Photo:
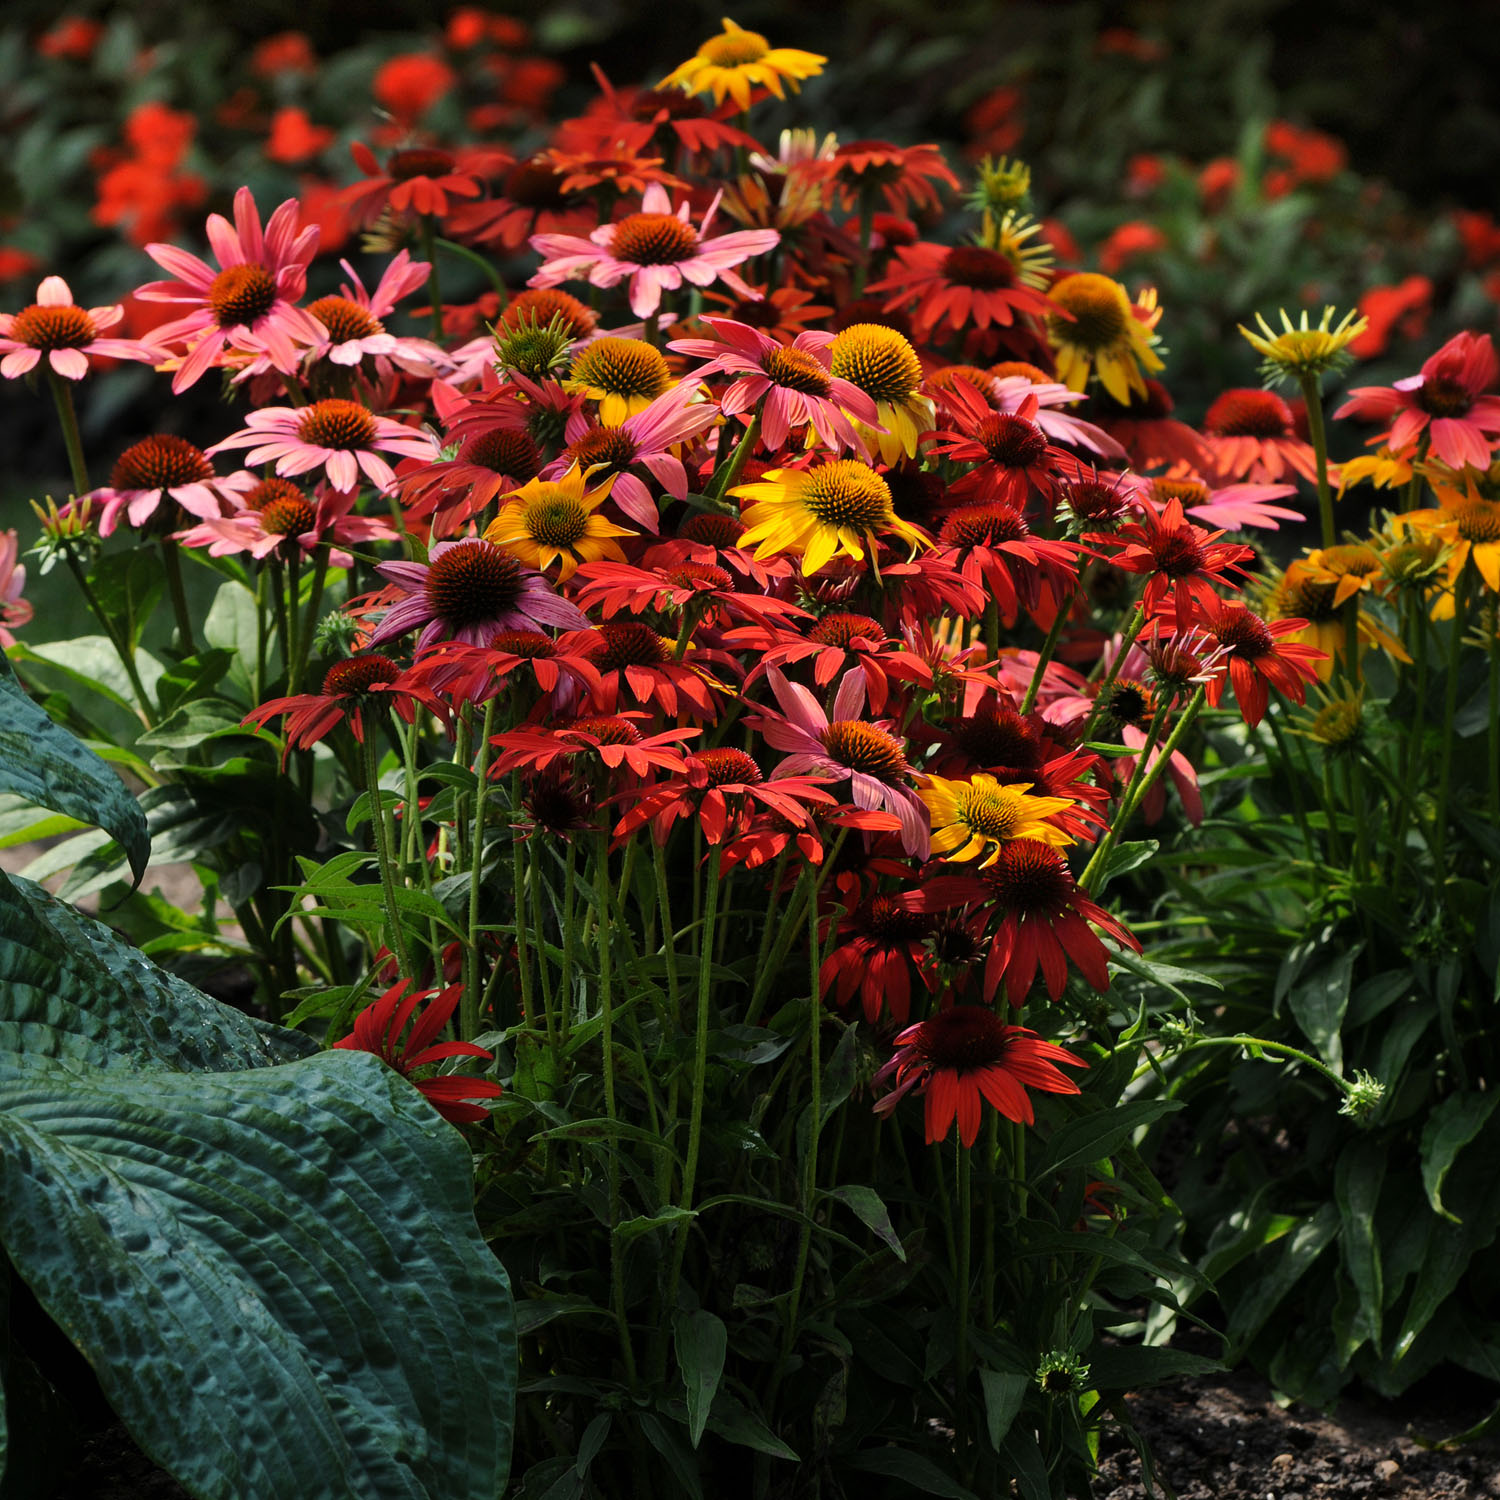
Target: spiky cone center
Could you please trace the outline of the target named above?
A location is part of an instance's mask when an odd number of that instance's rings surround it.
[[[577,718],[566,725],[564,732],[589,735],[603,744],[621,746],[638,745],[643,737],[629,720],[613,715],[598,715]]]
[[[971,783],[960,785],[955,796],[955,820],[971,832],[987,839],[1001,841],[1010,840],[1027,820],[1026,801],[1022,793],[1002,784]]]
[[[291,481],[275,475],[262,480],[239,498],[245,510],[260,513],[279,502],[293,503],[304,500],[303,490]]]
[[[488,470],[499,475],[524,482],[537,476],[542,466],[542,455],[535,441],[524,429],[505,429],[501,428],[480,434],[466,441],[460,449],[458,456],[460,462]]]
[[[1060,500],[1077,520],[1096,526],[1110,526],[1119,521],[1129,508],[1128,496],[1116,485],[1109,485],[1100,480],[1084,478],[1065,482],[1060,488]]]
[[[341,296],[331,295],[316,300],[308,305],[307,311],[324,326],[332,344],[341,344],[385,333],[384,325],[355,301]]]
[[[524,806],[538,828],[551,832],[563,834],[589,826],[595,821],[595,807],[588,790],[567,772],[550,769],[528,779],[524,796]]]
[[[886,638],[882,625],[870,617],[846,612],[834,612],[821,617],[807,632],[808,638],[823,645],[850,648],[858,638],[873,643],[882,643]]]
[[[394,682],[400,674],[400,667],[389,658],[379,653],[368,653],[354,656],[334,663],[324,675],[321,694],[326,697],[361,697],[378,685]]]
[[[590,511],[580,500],[555,483],[545,483],[525,501],[520,520],[528,536],[540,546],[561,549],[572,548],[587,535]]]
[[[980,766],[1029,768],[1040,765],[1040,752],[1036,728],[1011,708],[980,709],[973,715],[958,719],[950,732],[953,745],[971,761]]]
[[[711,564],[699,563],[689,561],[666,570],[663,575],[666,581],[679,587],[696,588],[702,585],[714,590],[731,590],[733,585],[733,579],[727,571]]]
[[[955,1005],[940,1011],[922,1023],[912,1044],[918,1055],[935,1069],[963,1073],[996,1064],[1004,1058],[1009,1049],[1010,1030],[988,1006]]]
[[[1426,379],[1416,392],[1417,404],[1431,416],[1439,418],[1453,418],[1463,416],[1472,408],[1474,396],[1461,382],[1450,376],[1439,374]]]
[[[1419,584],[1428,582],[1434,577],[1443,553],[1443,541],[1435,536],[1413,536],[1393,546],[1384,554],[1383,565],[1388,577],[1399,584]]]
[[[1293,418],[1290,408],[1284,400],[1273,392],[1250,389],[1236,389],[1222,393],[1209,407],[1204,420],[1205,429],[1212,434],[1225,437],[1249,437],[1265,439],[1290,435],[1293,430]]]
[[[1500,503],[1482,499],[1466,500],[1448,508],[1460,538],[1473,544],[1482,544],[1500,541]]]
[[[768,353],[763,367],[766,375],[776,385],[802,393],[825,398],[831,394],[831,380],[828,370],[812,355],[806,351],[788,347],[780,347]]]
[[[327,398],[307,406],[297,415],[296,434],[299,441],[313,447],[336,451],[357,451],[369,448],[377,436],[376,420],[368,409],[356,402],[338,398]]]
[[[557,653],[556,643],[540,631],[521,629],[511,629],[498,632],[491,638],[489,649],[529,660],[554,658]]]
[[[9,336],[17,342],[41,351],[49,351],[84,347],[97,336],[97,328],[85,310],[76,306],[51,306],[32,304],[13,317]]]
[[[599,627],[603,643],[595,658],[595,664],[605,671],[618,670],[633,666],[646,667],[663,665],[671,660],[671,644],[644,623],[626,621],[606,623]]]
[[[670,370],[662,354],[648,343],[638,340],[604,337],[581,349],[574,358],[571,373],[572,380],[617,396],[655,399],[669,388],[671,381]]]
[[[736,517],[723,513],[700,511],[687,518],[679,528],[679,536],[685,541],[722,550],[733,549],[746,529],[746,524]]]
[[[1222,612],[1213,629],[1214,636],[1232,657],[1253,661],[1274,651],[1275,638],[1265,621],[1253,612],[1244,608],[1230,608]],[[1331,600],[1333,590],[1330,585],[1318,585],[1319,591]]]
[[[293,497],[285,497],[270,501],[260,513],[262,528],[269,535],[292,537],[299,536],[313,529],[316,523],[316,510],[310,501],[300,493]]]
[[[923,373],[920,361],[910,341],[894,329],[874,323],[857,323],[846,328],[836,336],[831,348],[831,372],[834,377],[847,380],[878,402],[900,402],[911,396],[922,383]]]
[[[754,759],[747,752],[731,747],[718,747],[699,752],[695,757],[707,774],[709,788],[731,785],[759,785],[764,778]]]
[[[1100,351],[1114,347],[1126,337],[1132,316],[1122,288],[1113,280],[1100,274],[1084,272],[1066,277],[1051,289],[1049,296],[1060,307],[1072,315],[1072,320],[1054,317],[1050,320],[1053,336],[1088,351]]]
[[[893,517],[889,487],[875,471],[857,460],[837,460],[808,473],[808,481],[800,495],[805,509],[825,525],[867,532],[890,522]]]
[[[887,784],[897,784],[903,779],[909,768],[902,746],[895,738],[880,728],[860,720],[841,720],[830,723],[820,736],[825,752],[838,764]]]
[[[426,601],[436,617],[459,629],[494,618],[513,608],[522,597],[524,570],[519,560],[489,542],[478,538],[457,544],[431,560],[426,583]]]
[[[928,914],[908,910],[891,896],[876,895],[857,907],[852,915],[852,924],[857,931],[892,945],[904,942],[921,940],[932,928],[932,919]]]
[[[1162,505],[1176,499],[1183,507],[1204,505],[1209,502],[1211,493],[1206,483],[1199,480],[1155,478],[1151,480],[1153,498]]]
[[[636,213],[627,216],[616,223],[611,241],[611,253],[619,260],[638,265],[668,265],[692,258],[698,252],[699,242],[696,230],[675,215],[664,213]]]
[[[264,266],[251,263],[243,263],[225,268],[215,276],[208,289],[207,302],[219,327],[228,328],[251,325],[271,312],[279,297],[276,280]]]
[[[1162,692],[1170,698],[1187,692],[1190,687],[1204,680],[1205,669],[1202,658],[1173,639],[1154,640],[1147,648],[1150,676]]]
[[[991,547],[1004,542],[1024,540],[1031,535],[1023,514],[1011,507],[996,503],[962,508],[952,513],[944,522],[939,535],[942,543],[960,548]]]
[[[409,181],[418,177],[439,178],[452,172],[456,164],[452,156],[438,149],[426,147],[416,147],[396,151],[387,159],[386,174],[397,181]]]
[[[975,289],[986,290],[1012,287],[1016,282],[1016,268],[1008,257],[996,251],[979,246],[957,246],[947,252],[941,264],[943,278],[953,283]]]
[[[1137,726],[1149,719],[1152,709],[1152,695],[1144,683],[1134,679],[1119,678],[1111,686],[1106,704],[1106,713],[1115,724]]]
[[[997,379],[1016,377],[1023,377],[1033,384],[1044,384],[1053,383],[1054,377],[1033,363],[1022,361],[1003,361],[989,367],[987,372],[990,377]]]
[[[1363,701],[1357,696],[1330,699],[1311,718],[1307,732],[1310,737],[1328,749],[1339,749],[1353,744],[1360,738],[1363,728]]]
[[[997,906],[1017,914],[1060,915],[1071,903],[1076,887],[1063,857],[1050,846],[1039,841],[1022,838],[1000,844],[995,860],[984,870],[984,878],[991,887]]]
[[[522,328],[535,325],[545,327],[558,317],[563,320],[564,330],[570,340],[582,339],[597,326],[597,315],[577,298],[557,288],[531,288],[515,294],[499,320],[501,329],[511,334]]]
[[[635,459],[637,452],[637,445],[634,439],[621,428],[597,427],[586,432],[567,448],[565,456],[570,462],[576,462],[585,471],[601,465],[611,473],[618,473],[628,468]]]
[[[990,460],[1001,467],[1023,469],[1036,466],[1044,460],[1047,445],[1045,435],[1036,424],[1024,418],[1005,413],[995,413],[980,422],[974,434],[975,441],[984,449]]]
[[[1367,577],[1380,573],[1382,568],[1380,556],[1374,549],[1364,544],[1337,544],[1323,549],[1317,554],[1318,562],[1324,570],[1337,574],[1358,577]]]
[[[125,450],[116,461],[110,475],[110,488],[124,491],[165,489],[205,482],[214,478],[213,466],[201,449],[181,437],[168,434],[159,434],[144,439]]]
[[[1160,530],[1151,534],[1148,544],[1155,571],[1169,578],[1180,578],[1199,572],[1207,563],[1207,553],[1191,527],[1183,526],[1168,530]]]
[[[738,30],[711,37],[698,47],[698,56],[716,67],[733,68],[759,62],[771,51],[767,37],[751,31]]]
[[[1305,618],[1311,623],[1326,623],[1341,618],[1341,611],[1336,602],[1337,587],[1335,583],[1312,578],[1304,573],[1288,571],[1276,592],[1275,613],[1283,618]]]

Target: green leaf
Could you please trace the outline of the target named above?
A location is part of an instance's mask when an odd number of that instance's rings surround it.
[[[715,1315],[701,1309],[687,1314],[680,1312],[673,1319],[675,1353],[686,1391],[689,1439],[693,1449],[698,1448],[723,1372],[728,1342],[725,1324]]]
[[[828,1190],[820,1196],[834,1199],[845,1204],[903,1262],[906,1258],[904,1248],[893,1226],[886,1206],[878,1194],[870,1187],[858,1185],[849,1185]]]
[[[1143,1099],[1104,1109],[1069,1121],[1053,1133],[1030,1175],[1033,1182],[1080,1162],[1093,1162],[1110,1156],[1129,1140],[1138,1128],[1182,1107],[1180,1100]]]
[[[1287,996],[1289,1007],[1302,1030],[1328,1065],[1337,1071],[1342,1071],[1341,1027],[1348,1004],[1355,961],[1365,945],[1361,941],[1342,950],[1330,961],[1320,966],[1305,978],[1300,978],[1290,986]]]
[[[221,698],[209,697],[192,700],[177,707],[155,728],[139,737],[139,744],[178,750],[191,749],[209,740],[229,736],[255,737],[254,727],[243,726],[243,710]]]
[[[641,1413],[637,1419],[643,1434],[661,1456],[684,1490],[696,1500],[702,1500],[702,1492],[696,1465],[690,1452],[684,1449],[675,1432],[656,1416],[650,1413]]]
[[[579,1441],[579,1449],[574,1468],[575,1475],[584,1479],[588,1470],[607,1438],[612,1421],[612,1413],[602,1412],[591,1421]]]
[[[1459,1152],[1482,1131],[1500,1100],[1500,1093],[1490,1092],[1479,1094],[1455,1094],[1441,1101],[1430,1113],[1424,1125],[1420,1148],[1422,1179],[1429,1203],[1437,1214],[1455,1224],[1461,1221],[1442,1203],[1441,1194],[1443,1183]]]
[[[1172,1348],[1138,1345],[1101,1346],[1089,1352],[1090,1386],[1101,1391],[1120,1390],[1124,1391],[1137,1390],[1191,1377],[1224,1371],[1228,1367],[1220,1360]]]
[[[771,1432],[762,1418],[744,1405],[721,1385],[716,1395],[707,1427],[728,1442],[792,1462],[800,1462],[798,1454]]]
[[[1052,1491],[1048,1479],[1047,1464],[1033,1432],[1012,1430],[1002,1449],[1002,1464],[1015,1477],[1018,1500],[1051,1500]]]
[[[378,1500],[492,1500],[506,1482],[515,1392],[514,1322],[507,1282],[473,1222],[471,1158],[461,1138],[397,1073],[366,1053],[317,1051],[309,1039],[251,1020],[159,970],[106,929],[31,885],[0,876],[0,1244],[47,1313],[91,1363],[110,1402],[142,1447],[196,1494],[255,1500],[328,1493]]]
[[[1358,1310],[1340,1341],[1339,1358],[1343,1368],[1358,1347],[1367,1340],[1379,1352],[1384,1295],[1381,1254],[1374,1223],[1387,1163],[1387,1148],[1369,1139],[1357,1139],[1344,1146],[1334,1169],[1334,1196],[1340,1217],[1342,1259],[1358,1297]]]
[[[1339,1227],[1339,1211],[1334,1203],[1324,1203],[1312,1217],[1303,1221],[1287,1236],[1280,1258],[1270,1271],[1259,1276],[1249,1294],[1235,1307],[1227,1330],[1233,1352],[1237,1355],[1259,1331],[1292,1288],[1332,1240]]]
[[[978,1500],[974,1493],[959,1484],[930,1460],[914,1452],[893,1447],[857,1452],[846,1461],[846,1467],[862,1472],[882,1475],[898,1479],[924,1493],[945,1497],[949,1500]]]
[[[15,648],[16,658],[55,670],[75,685],[99,694],[134,716],[138,710],[132,685],[108,637],[98,635]],[[147,694],[152,696],[163,669],[159,663],[145,651],[136,650],[133,654],[138,675]]]
[[[658,1229],[667,1228],[689,1221],[697,1217],[697,1210],[686,1210],[676,1205],[666,1205],[651,1216],[640,1216],[620,1222],[612,1232],[618,1241],[625,1243]]]
[[[1122,843],[1111,850],[1094,886],[1092,893],[1097,899],[1113,877],[1127,873],[1149,862],[1159,852],[1160,844],[1158,840],[1141,840]]]
[[[0,790],[20,796],[35,805],[104,829],[124,848],[137,884],[144,872],[151,850],[144,812],[118,777],[71,734],[52,722],[21,688],[7,660],[0,654],[0,781]]]
[[[1031,1378],[1023,1373],[994,1370],[982,1367],[978,1371],[983,1391],[989,1440],[996,1453],[1000,1451],[1015,1419],[1021,1409]]]

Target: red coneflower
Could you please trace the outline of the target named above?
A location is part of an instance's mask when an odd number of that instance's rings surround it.
[[[1216,707],[1221,703],[1226,677],[1232,685],[1244,721],[1251,727],[1257,726],[1267,711],[1269,685],[1299,704],[1305,703],[1307,685],[1318,680],[1317,662],[1328,660],[1328,654],[1318,648],[1285,639],[1307,629],[1307,619],[1291,618],[1268,621],[1242,604],[1216,599],[1203,610],[1204,624],[1227,655],[1228,673],[1216,675],[1206,686],[1207,700]]]
[[[886,1010],[897,1025],[905,1025],[909,1017],[913,977],[930,992],[935,988],[935,976],[926,941],[934,926],[930,914],[912,909],[904,896],[878,894],[863,901],[837,923],[837,942],[820,970],[820,989],[837,1007],[847,1007],[857,994],[866,1020],[874,1025]]]
[[[1010,327],[1019,315],[1046,316],[1053,308],[1047,297],[1027,282],[1026,274],[1007,254],[978,245],[946,245],[922,242],[895,247],[895,261],[884,278],[868,285],[869,294],[888,292],[887,309],[910,308],[916,336],[925,341],[945,327],[954,334],[969,328]]]
[[[1009,1120],[1028,1125],[1034,1123],[1034,1112],[1026,1088],[1052,1093],[1080,1093],[1078,1085],[1058,1070],[1057,1064],[1087,1069],[1088,1063],[1025,1028],[1003,1024],[987,1006],[954,1005],[903,1031],[896,1039],[897,1051],[875,1076],[877,1083],[895,1075],[895,1088],[876,1103],[875,1113],[888,1115],[907,1092],[919,1085],[925,1101],[925,1132],[928,1145],[944,1140],[956,1118],[961,1145],[972,1148],[979,1132],[983,1102],[987,1102]]]
[[[356,741],[363,742],[365,713],[394,706],[409,724],[414,718],[414,702],[420,702],[442,717],[445,706],[419,686],[397,683],[402,674],[397,663],[381,653],[367,652],[334,663],[325,674],[321,692],[273,699],[249,712],[243,722],[263,726],[271,718],[284,715],[286,748],[310,748],[346,719]]]

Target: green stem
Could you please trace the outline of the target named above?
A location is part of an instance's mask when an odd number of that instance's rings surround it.
[[[185,656],[196,656],[197,650],[191,619],[188,611],[177,547],[169,538],[162,537],[160,545],[180,646]]]
[[[73,399],[71,383],[52,368],[49,360],[47,364],[47,374],[56,406],[70,465],[72,483],[76,497],[87,494],[91,488]]]
[[[870,269],[873,220],[875,198],[872,189],[862,189],[859,196],[860,256],[855,271],[853,294],[855,298],[862,297]]]
[[[499,298],[499,310],[503,312],[508,305],[509,299],[506,286],[497,269],[488,259],[468,247],[440,236],[434,236],[431,241],[432,250],[425,250],[436,264],[432,251],[439,250],[455,258],[464,260],[473,265],[484,274]]]
[[[1095,694],[1093,707],[1086,722],[1079,743],[1087,743],[1091,737],[1094,729],[1106,706],[1110,689],[1117,678],[1128,653],[1145,622],[1145,613],[1142,607],[1137,603],[1123,633],[1118,647],[1107,671]]]
[[[1467,562],[1454,583],[1454,610],[1451,626],[1450,653],[1444,687],[1444,716],[1440,740],[1440,775],[1436,807],[1435,838],[1436,877],[1440,885],[1445,877],[1447,837],[1447,812],[1450,793],[1454,738],[1453,721],[1456,714],[1461,650],[1466,627],[1470,595],[1469,584],[1470,567]]]
[[[1492,823],[1500,824],[1500,598],[1491,599],[1490,616],[1490,627],[1487,640],[1489,660],[1488,696],[1489,802]]]
[[[652,839],[652,855],[659,914],[662,925],[661,939],[667,979],[669,1003],[672,1015],[680,1025],[681,1013],[675,924],[672,916],[664,850]]]
[[[1337,540],[1328,475],[1327,446],[1319,378],[1317,374],[1308,372],[1301,375],[1300,379],[1307,415],[1310,442],[1314,450],[1316,465],[1316,480],[1323,548],[1332,547]]]
[[[1035,703],[1046,672],[1070,612],[1072,603],[1071,599],[1066,602],[1060,602],[1056,615],[1041,648],[1036,666],[1019,711],[1023,716],[1030,713]]]
[[[769,992],[796,934],[800,930],[806,903],[811,903],[814,912],[824,884],[833,870],[848,834],[848,829],[841,829],[816,876],[811,873],[815,867],[805,866],[792,899],[793,905],[778,935],[766,966],[758,972],[745,1024],[753,1026],[757,1023]]]
[[[1274,1053],[1301,1062],[1314,1069],[1337,1087],[1346,1096],[1354,1092],[1354,1086],[1317,1057],[1290,1045],[1244,1034],[1237,1034],[1232,1036],[1195,1038],[1175,1049],[1178,1054],[1209,1047],[1233,1046]],[[1152,1063],[1147,1063],[1138,1068],[1132,1078],[1132,1083],[1140,1080],[1153,1070]]]
[[[133,650],[117,630],[115,623],[103,608],[88,579],[86,571],[74,551],[71,542],[65,539],[62,543],[63,554],[88,607],[108,637],[125,672],[138,702],[138,715],[148,728],[152,726],[152,702],[140,678]]]
[[[751,453],[759,435],[761,424],[761,413],[757,410],[753,415],[742,436],[725,466],[714,475],[710,482],[708,493],[709,498],[722,501],[738,479]]]
[[[488,772],[496,697],[488,698],[474,767],[476,782],[470,854],[467,924],[463,953],[464,987],[461,1005],[461,1038],[470,1041],[478,1034],[481,1022],[481,989],[479,975],[479,910],[484,861],[486,808],[490,779]],[[525,921],[519,905],[521,892],[517,889],[516,943],[523,994],[529,999],[529,966],[525,943]],[[513,874],[515,854],[513,845]]]
[[[969,1360],[968,1347],[972,1244],[972,1152],[955,1138],[959,1220],[957,1240],[958,1257],[955,1269],[956,1329],[954,1358],[956,1443],[961,1469],[967,1472],[968,1425],[966,1392]]]
[[[374,723],[366,719],[363,752],[366,787],[369,800],[373,843],[385,900],[386,912],[391,934],[391,950],[398,963],[399,977],[417,979],[411,962],[396,895],[395,877],[391,853],[392,842],[379,783],[378,758]]]

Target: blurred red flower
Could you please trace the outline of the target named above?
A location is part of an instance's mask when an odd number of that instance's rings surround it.
[[[317,60],[308,37],[303,33],[293,30],[271,36],[258,43],[251,53],[250,66],[252,71],[261,77],[272,77],[289,73],[314,73],[317,68]]]
[[[56,59],[86,60],[90,57],[104,31],[104,24],[94,19],[77,16],[64,16],[37,41],[36,49],[41,55]]]
[[[1153,224],[1139,220],[1127,222],[1116,227],[1100,247],[1098,261],[1100,269],[1107,274],[1114,275],[1121,271],[1127,262],[1137,256],[1153,253],[1167,247],[1167,237]]]
[[[404,122],[416,121],[455,86],[458,75],[440,58],[431,54],[406,54],[390,59],[377,70],[372,81],[372,93],[377,102]]]
[[[1373,358],[1385,352],[1393,336],[1406,340],[1417,338],[1424,331],[1431,308],[1434,285],[1427,276],[1413,275],[1396,284],[1371,288],[1358,299],[1358,311],[1367,318],[1368,327],[1348,345],[1352,353],[1363,359]]]
[[[287,165],[301,164],[316,155],[333,141],[335,132],[329,128],[313,124],[304,110],[298,107],[286,107],[277,110],[272,120],[271,131],[264,148],[267,159]]]

